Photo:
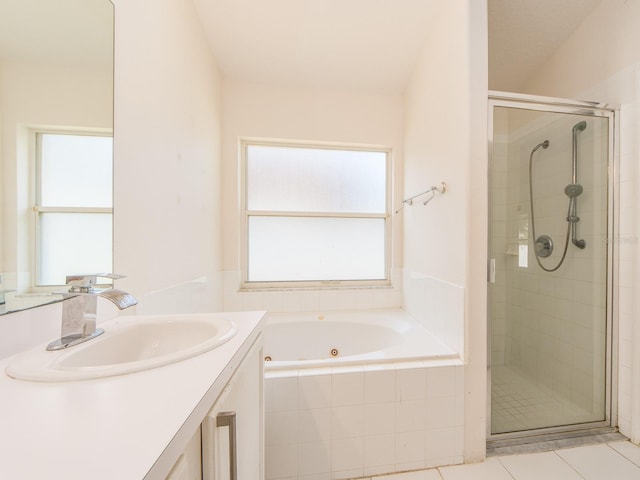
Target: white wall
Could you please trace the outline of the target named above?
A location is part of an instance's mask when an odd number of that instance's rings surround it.
[[[221,235],[221,157],[221,76],[204,36],[192,3],[181,0],[154,1],[150,0],[117,0],[115,4],[115,57],[114,270],[129,276],[118,285],[142,299],[138,312],[213,311],[222,310],[221,291],[222,250]]]
[[[400,217],[393,217],[392,254],[392,280],[394,289],[315,290],[300,292],[238,292],[240,274],[238,229],[240,220],[238,208],[238,138],[243,137],[254,137],[325,142],[338,142],[389,146],[393,148],[394,205],[399,205],[402,199],[403,133],[402,96],[358,93],[298,88],[284,88],[226,81],[224,85],[223,132],[224,236],[225,310],[268,309],[272,311],[389,307],[400,305],[400,271],[402,250]]]
[[[633,0],[604,0],[585,20],[544,65],[537,68],[536,73],[519,91],[526,93],[542,95],[552,95],[564,98],[575,98],[574,95],[586,93],[590,98],[578,98],[582,100],[592,99],[589,90],[593,94],[594,87],[630,66],[640,61],[640,31],[637,27],[640,16],[640,2]]]
[[[411,292],[422,289],[424,294],[437,283],[450,292],[445,310],[462,313],[449,316],[457,335],[457,347],[467,362],[465,376],[465,461],[479,460],[484,456],[485,440],[486,356],[486,281],[485,275],[487,213],[486,200],[486,127],[487,57],[486,4],[473,1],[443,2],[421,58],[407,90],[405,102],[405,193],[412,194],[445,180],[449,190],[425,206],[418,202],[404,209],[404,277],[405,300],[411,313],[418,318],[430,318],[430,305],[414,303]],[[467,342],[463,348],[463,335]]]
[[[616,178],[617,198],[619,207],[615,237],[616,256],[614,266],[617,273],[614,295],[614,307],[618,320],[618,423],[621,432],[640,443],[640,326],[636,320],[640,309],[640,295],[640,264],[638,257],[639,220],[637,202],[640,180],[638,173],[638,155],[640,148],[640,31],[637,27],[640,23],[640,2],[620,0],[604,0],[547,62],[521,91],[525,93],[583,99],[621,105],[618,179]]]

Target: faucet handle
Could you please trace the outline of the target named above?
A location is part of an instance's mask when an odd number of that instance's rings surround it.
[[[79,274],[66,276],[66,285],[70,286],[69,292],[80,293],[91,293],[94,291],[93,286],[96,285],[98,278],[107,278],[115,280],[127,277],[124,275],[109,273],[97,273],[95,274]]]

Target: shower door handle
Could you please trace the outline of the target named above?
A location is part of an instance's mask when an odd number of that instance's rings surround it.
[[[488,282],[491,283],[495,283],[496,271],[496,265],[495,258],[491,258],[489,259],[488,270]]]

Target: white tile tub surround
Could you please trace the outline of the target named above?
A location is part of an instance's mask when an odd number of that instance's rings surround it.
[[[343,479],[420,469],[463,462],[463,366],[459,360],[424,360],[419,362],[363,366],[306,369],[267,372],[265,385],[266,427],[266,480],[303,479]]]
[[[462,355],[464,351],[464,288],[460,286],[408,269],[403,269],[403,305],[407,312],[419,322],[430,332],[455,351]]]
[[[137,314],[154,314],[218,312],[223,310],[222,292],[223,288],[223,272],[214,272],[151,292],[145,294],[140,297],[137,309]]]
[[[364,309],[379,308],[398,308],[402,306],[402,270],[394,267],[391,271],[391,286],[387,287],[339,288],[315,289],[239,290],[241,276],[239,271],[224,271],[224,311],[241,311],[264,310],[271,312],[290,312],[324,310]]]

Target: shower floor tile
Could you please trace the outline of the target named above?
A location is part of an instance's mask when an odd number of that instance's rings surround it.
[[[492,433],[502,433],[520,431],[554,426],[567,425],[596,421],[593,413],[577,406],[568,399],[563,397],[546,386],[532,379],[516,368],[505,366],[492,367],[491,399],[492,403],[491,427]]]

